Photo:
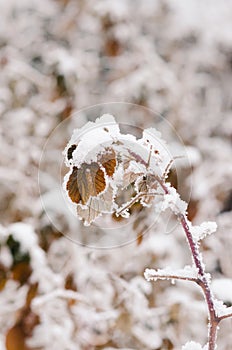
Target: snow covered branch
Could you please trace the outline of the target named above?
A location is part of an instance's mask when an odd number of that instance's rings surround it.
[[[147,281],[155,281],[159,279],[162,280],[172,280],[170,281],[179,280],[183,280],[195,282],[197,283],[198,281],[198,271],[195,266],[186,266],[182,269],[174,270],[168,267],[164,269],[156,269],[158,270],[152,269],[146,269],[144,273],[144,277],[145,277]]]

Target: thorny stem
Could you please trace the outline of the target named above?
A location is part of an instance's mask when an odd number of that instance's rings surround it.
[[[208,309],[209,324],[208,341],[208,350],[215,350],[216,346],[216,342],[217,334],[218,324],[221,320],[221,319],[225,318],[224,316],[220,317],[217,316],[213,300],[213,295],[208,281],[203,262],[202,263],[201,256],[197,243],[194,240],[191,233],[186,215],[178,212],[177,216],[184,230],[189,246],[192,256],[195,265],[199,272],[199,276],[196,282],[201,287],[204,294]],[[165,194],[169,194],[169,188],[165,185],[164,181],[158,180]]]

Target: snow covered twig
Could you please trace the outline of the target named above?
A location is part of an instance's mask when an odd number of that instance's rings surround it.
[[[197,283],[198,282],[198,278],[197,277],[198,273],[197,269],[194,269],[194,267],[187,266],[183,269],[181,269],[173,271],[173,270],[169,268],[163,269],[156,269],[158,270],[153,269],[149,269],[147,268],[144,273],[144,276],[147,281],[155,281],[159,279],[162,280],[169,280],[173,281],[178,280],[183,280],[195,282]]]

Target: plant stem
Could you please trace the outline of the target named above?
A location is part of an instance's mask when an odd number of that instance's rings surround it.
[[[192,255],[195,265],[198,269],[199,273],[198,285],[202,288],[208,308],[209,323],[208,344],[208,350],[214,350],[216,346],[217,328],[218,324],[220,320],[217,316],[213,301],[213,295],[208,281],[206,275],[204,267],[199,250],[197,245],[193,239],[188,223],[186,215],[182,214],[178,214],[178,217],[184,230]]]
[[[228,313],[230,314],[226,314],[219,317],[219,319],[220,321],[227,318],[231,318],[232,317],[232,313]]]
[[[208,335],[208,350],[215,350],[216,346],[217,330],[218,324],[221,319],[217,316],[213,300],[213,295],[208,281],[203,262],[202,261],[200,252],[197,244],[194,240],[191,232],[189,227],[188,220],[185,214],[180,213],[176,214],[179,219],[185,233],[189,246],[195,266],[196,266],[199,272],[199,276],[197,282],[200,287],[201,287],[204,294],[208,309],[209,328]],[[165,183],[163,181],[159,181],[160,184],[165,193],[168,194],[169,190]]]

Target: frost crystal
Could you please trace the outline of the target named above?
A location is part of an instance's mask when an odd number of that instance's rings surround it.
[[[217,224],[214,222],[213,222],[207,221],[209,222],[204,222],[199,226],[192,226],[190,222],[190,226],[191,232],[195,241],[198,242],[198,241],[203,239],[208,235],[212,234],[213,233],[217,230]]]

